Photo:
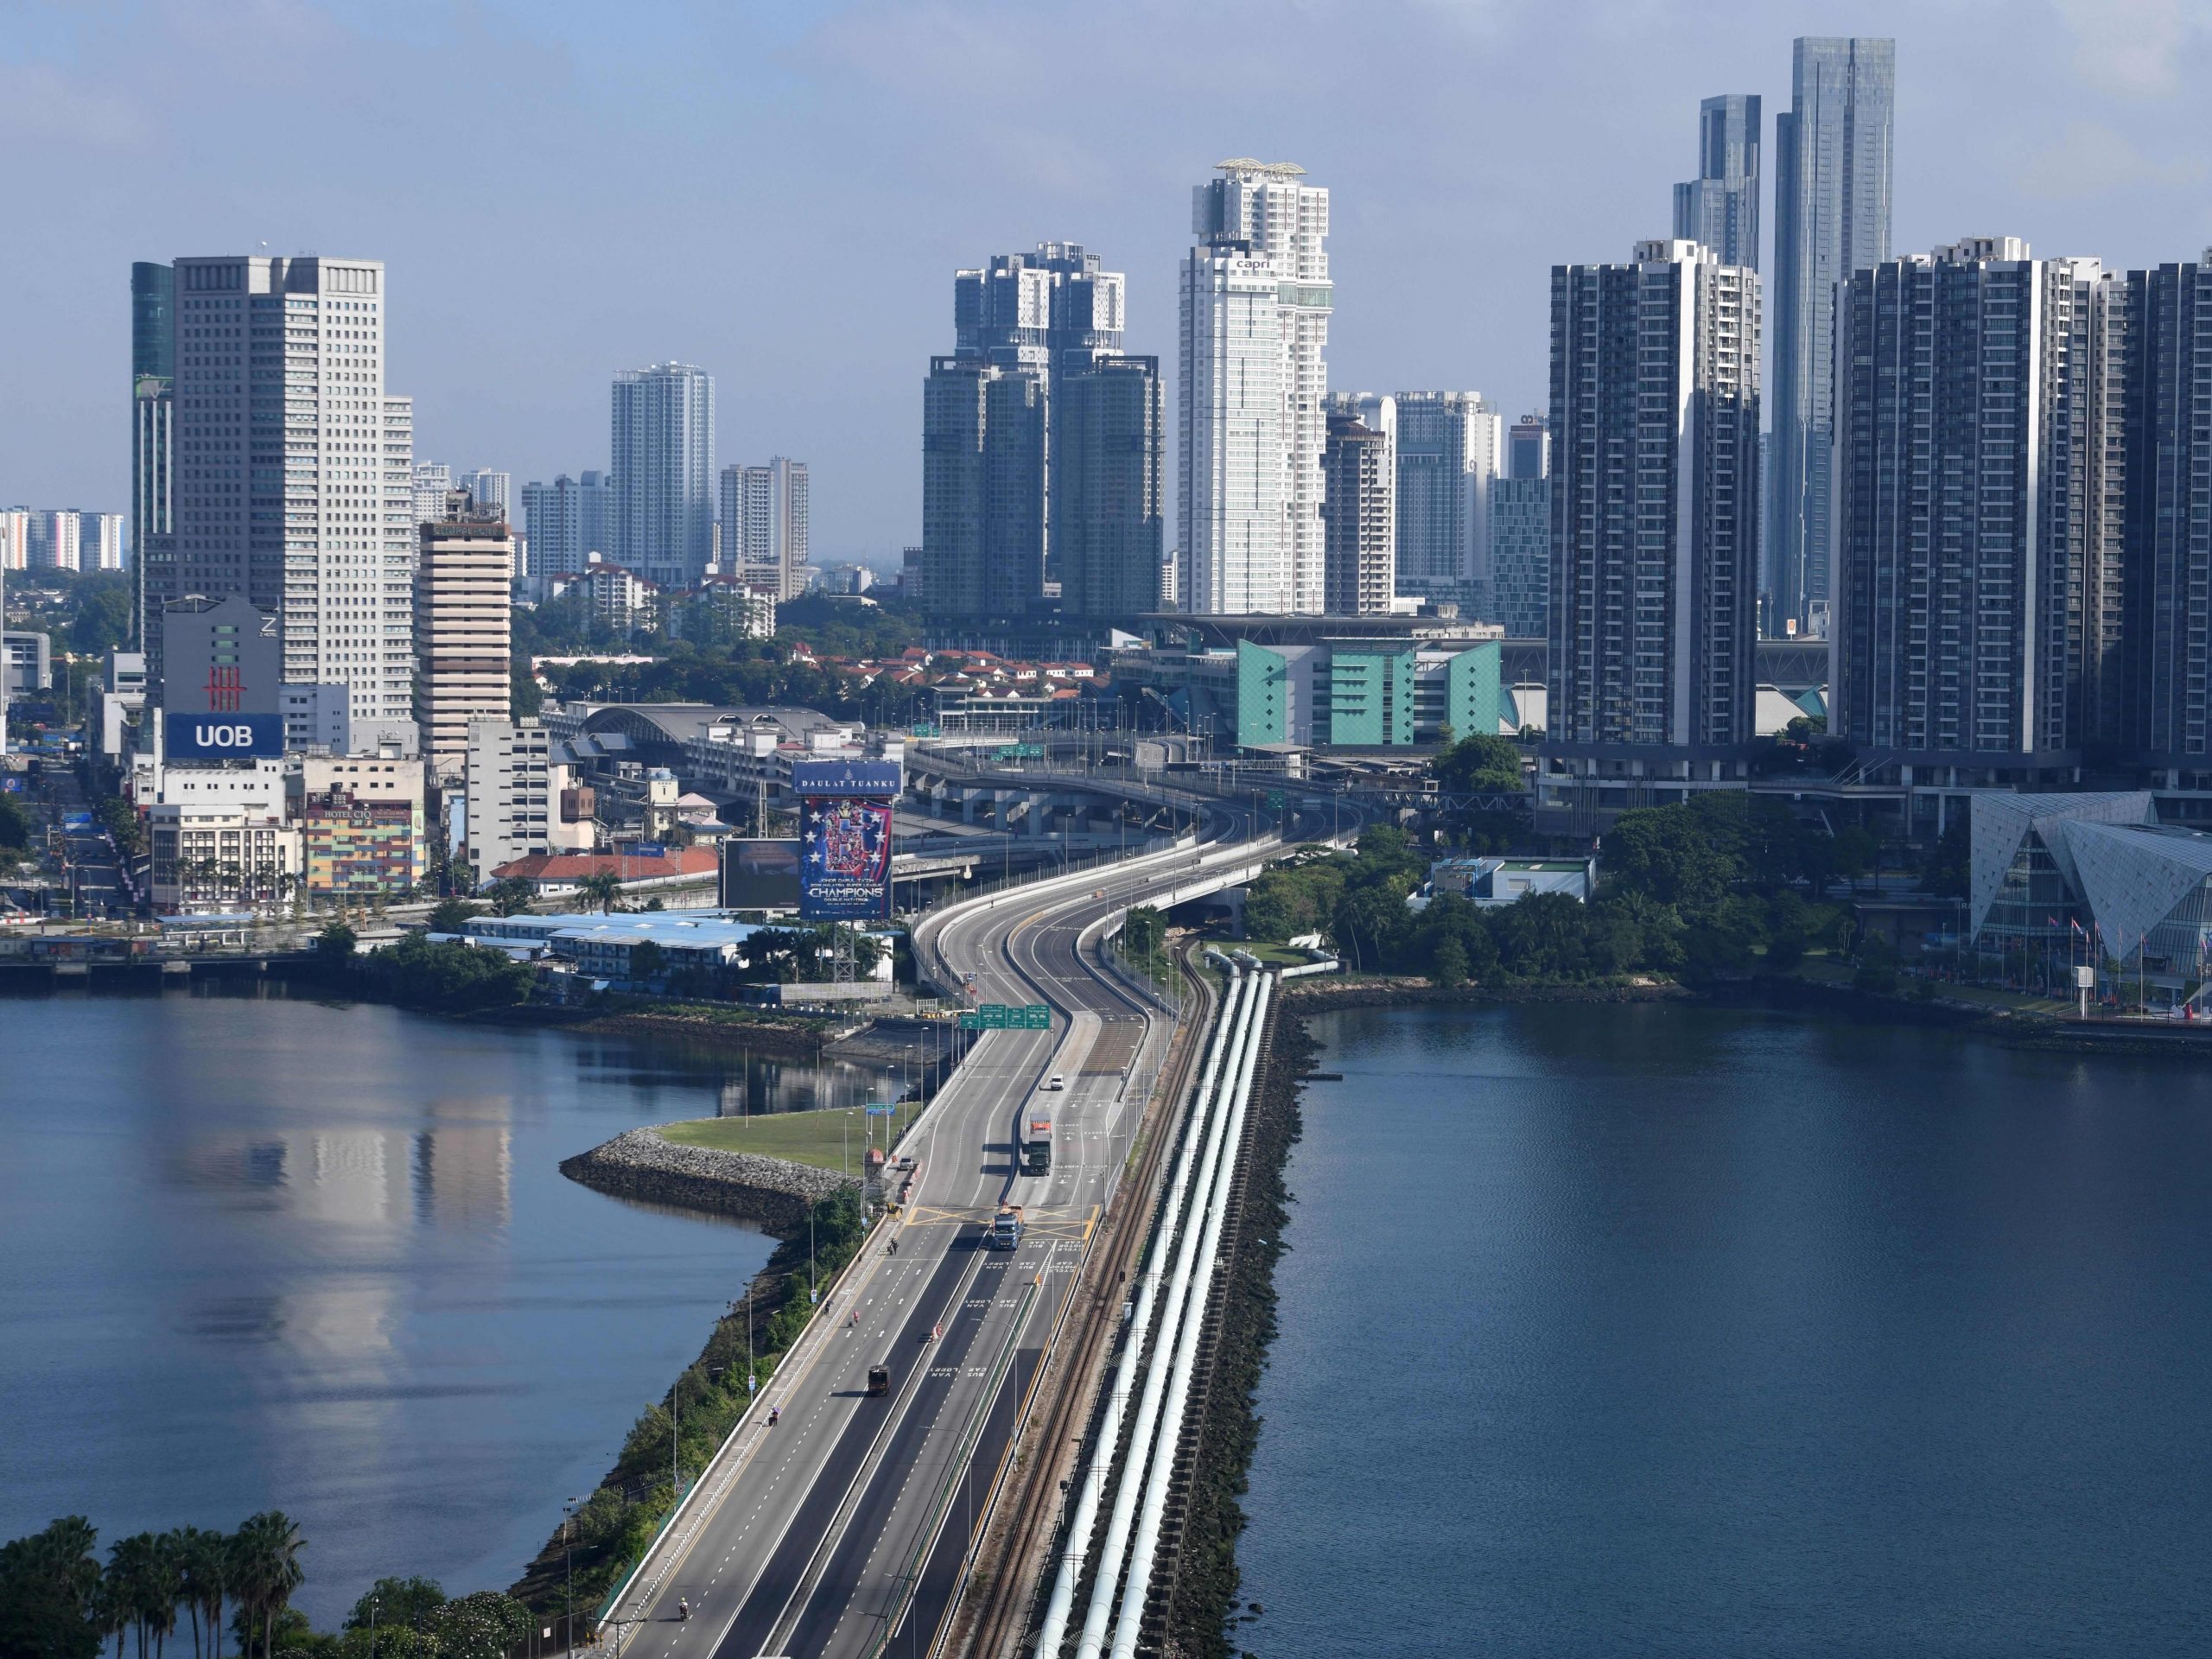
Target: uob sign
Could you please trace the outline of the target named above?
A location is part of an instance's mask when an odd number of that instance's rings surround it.
[[[273,714],[201,714],[173,712],[167,715],[165,723],[166,750],[168,760],[259,758],[282,755],[284,748],[283,717]]]

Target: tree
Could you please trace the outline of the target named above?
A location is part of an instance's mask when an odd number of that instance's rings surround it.
[[[1832,839],[1832,854],[1835,870],[1850,880],[1855,889],[1859,878],[1874,866],[1880,849],[1880,842],[1872,830],[1859,826],[1847,826],[1835,833]]]
[[[261,1659],[272,1659],[277,1626],[304,1574],[299,1558],[307,1543],[296,1523],[280,1511],[270,1510],[249,1517],[232,1540],[233,1554],[225,1575],[233,1582],[241,1632],[258,1634]]]
[[[1430,761],[1430,769],[1442,788],[1459,793],[1504,794],[1522,792],[1525,785],[1521,751],[1512,741],[1501,736],[1478,733],[1448,744]]]
[[[584,876],[578,884],[578,894],[588,905],[596,905],[603,914],[609,913],[623,894],[620,877],[612,869],[597,869]]]
[[[1971,874],[1971,845],[1968,818],[1963,815],[1950,817],[1941,836],[1928,855],[1922,871],[1922,881],[1929,892],[1938,896],[1961,899],[1969,894]]]
[[[33,827],[29,817],[15,793],[0,793],[0,848],[23,849],[30,846]]]
[[[334,920],[326,925],[316,937],[315,946],[318,957],[326,962],[339,963],[351,958],[356,951],[358,937],[354,930],[342,920]]]
[[[1469,964],[1466,949],[1457,937],[1446,934],[1434,950],[1433,976],[1438,984],[1449,988],[1463,984],[1468,977]]]
[[[667,970],[667,957],[663,946],[648,938],[632,946],[630,952],[629,976],[632,983],[644,984],[661,979]]]
[[[535,895],[535,888],[530,881],[521,877],[506,877],[493,882],[486,896],[493,914],[502,918],[512,916],[525,912]]]
[[[424,1621],[424,1633],[435,1641],[440,1659],[502,1659],[528,1639],[532,1617],[523,1605],[499,1592],[480,1592],[441,1604]]]
[[[1607,885],[1637,893],[1688,912],[1716,905],[1741,872],[1738,850],[1742,836],[1714,833],[1727,827],[1714,814],[1681,805],[1633,810],[1622,814],[1603,839],[1602,862]]]
[[[219,1659],[223,1604],[226,1594],[226,1536],[219,1533],[187,1526],[175,1535],[185,1601],[192,1619],[195,1656],[200,1653],[202,1621],[208,1634],[210,1659]]]
[[[442,933],[458,932],[465,922],[482,913],[482,907],[459,898],[448,898],[433,907],[426,918],[428,931]]]
[[[1131,908],[1125,915],[1123,925],[1123,941],[1128,954],[1141,960],[1150,961],[1164,944],[1166,935],[1166,918],[1159,910],[1150,906],[1138,906]]]
[[[106,1624],[102,1568],[95,1553],[98,1535],[83,1516],[57,1518],[41,1532],[0,1545],[0,1653],[18,1659],[97,1659]]]
[[[416,1628],[435,1610],[446,1605],[448,1599],[440,1583],[426,1578],[391,1576],[377,1580],[356,1603],[341,1627],[346,1630],[365,1630],[371,1626]]]

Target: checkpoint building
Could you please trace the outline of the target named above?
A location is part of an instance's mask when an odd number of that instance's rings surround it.
[[[1971,826],[1970,928],[1975,946],[1983,955],[2057,963],[2088,961],[2140,988],[2154,1008],[2199,1004],[2212,958],[2212,835],[2157,823],[2151,791],[2048,794],[1986,791],[1974,792]]]

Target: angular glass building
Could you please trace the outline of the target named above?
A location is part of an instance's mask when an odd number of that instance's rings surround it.
[[[2070,994],[2072,965],[2096,966],[2103,985],[2158,1010],[2200,1005],[2212,960],[2212,836],[2156,823],[2150,791],[2042,795],[1978,791],[1972,798],[1970,926],[1977,951],[2056,995]]]

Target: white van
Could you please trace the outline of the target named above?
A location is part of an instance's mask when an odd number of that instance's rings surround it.
[[[1062,1074],[1055,1073],[1050,1075],[1044,1087],[1046,1091],[1061,1091],[1065,1090],[1065,1081]]]

